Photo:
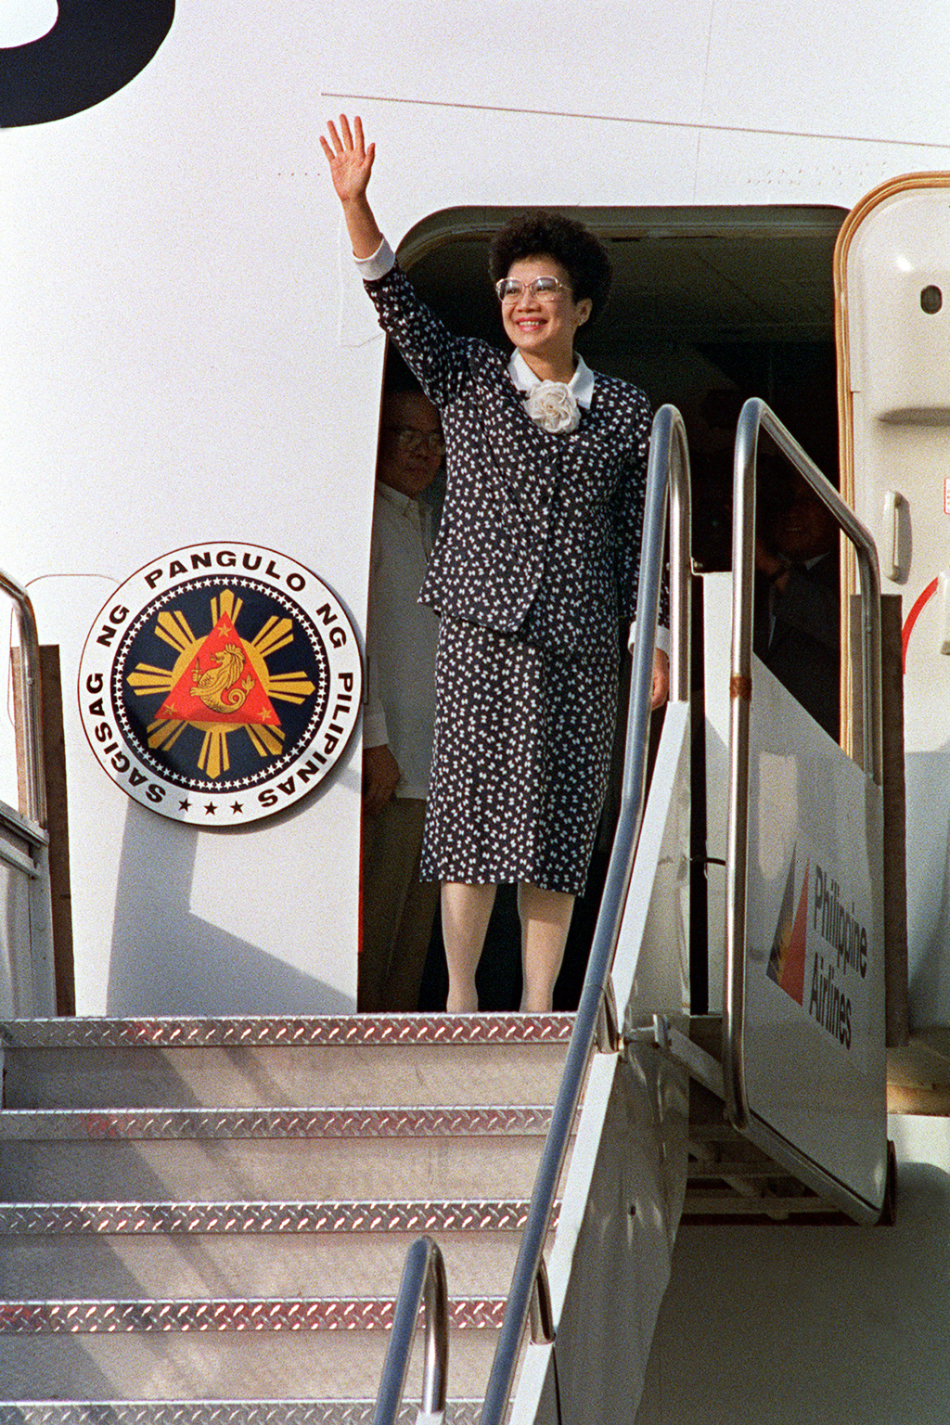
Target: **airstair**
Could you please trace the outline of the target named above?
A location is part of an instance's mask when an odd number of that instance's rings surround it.
[[[740,427],[732,666],[718,669],[730,767],[711,803],[710,838],[725,834],[723,880],[723,1013],[690,1020],[689,988],[691,715],[688,458],[681,419],[665,407],[654,425],[623,808],[578,1015],[109,1020],[56,1019],[33,1004],[1,1025],[4,1070],[0,1137],[0,1425],[308,1425],[399,1420],[632,1425],[680,1218],[754,1212],[783,1221],[839,1213],[871,1223],[885,1207],[883,971],[880,924],[880,680],[873,544],[762,405],[750,402]],[[862,682],[867,771],[789,707],[750,652],[752,473],[761,425],[830,502],[858,548],[864,604]],[[848,994],[848,1045],[842,1010],[809,1007],[800,983],[834,955],[804,923],[812,866],[847,890],[849,916],[865,931],[863,971],[839,961],[835,986]],[[645,799],[650,672],[668,489],[671,493],[672,695]],[[404,1264],[420,1238],[427,1239],[424,1273],[399,1294]],[[423,1290],[427,1333],[414,1328]]]
[[[5,1098],[0,1123],[0,1255],[4,1300],[0,1310],[0,1372],[5,1398],[37,1403],[4,1407],[3,1421],[248,1419],[230,1399],[254,1400],[254,1419],[315,1422],[371,1418],[407,1246],[423,1231],[438,1238],[452,1272],[449,1341],[454,1418],[467,1421],[481,1398],[571,1027],[571,1017],[440,1016],[244,1021],[58,1021],[10,1023],[5,1032]]]

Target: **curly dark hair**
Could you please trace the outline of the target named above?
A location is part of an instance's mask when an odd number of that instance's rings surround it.
[[[592,307],[589,323],[595,320],[605,305],[611,284],[612,268],[607,252],[597,237],[582,224],[560,214],[537,211],[523,213],[510,220],[495,234],[490,247],[489,265],[492,281],[496,282],[507,275],[513,263],[524,258],[546,255],[558,262],[570,276],[574,300],[591,299]]]

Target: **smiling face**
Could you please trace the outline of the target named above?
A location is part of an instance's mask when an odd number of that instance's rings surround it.
[[[510,268],[506,276],[528,283],[537,277],[553,277],[565,285],[553,298],[540,299],[526,288],[517,300],[507,299],[500,304],[505,334],[539,376],[561,380],[568,379],[574,368],[573,344],[577,330],[590,317],[591,303],[587,298],[575,303],[571,290],[571,280],[565,268],[550,256],[539,255],[516,260]]]

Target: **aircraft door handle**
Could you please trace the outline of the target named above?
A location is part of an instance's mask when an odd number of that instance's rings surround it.
[[[899,580],[901,576],[901,528],[906,505],[902,495],[896,490],[889,489],[885,491],[883,513],[881,548],[881,561],[882,575],[891,580]]]

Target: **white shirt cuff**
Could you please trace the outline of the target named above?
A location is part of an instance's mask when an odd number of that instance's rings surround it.
[[[671,649],[670,629],[658,623],[656,630],[655,648],[663,652],[669,657]],[[628,648],[632,651],[636,638],[636,619],[630,625],[628,640]]]
[[[388,732],[385,714],[382,709],[374,710],[367,708],[364,712],[362,735],[363,746],[369,748],[388,744]]]
[[[362,259],[354,258],[358,270],[363,280],[368,281],[378,280],[385,276],[395,265],[395,255],[387,241],[384,237],[379,247],[370,257]]]

